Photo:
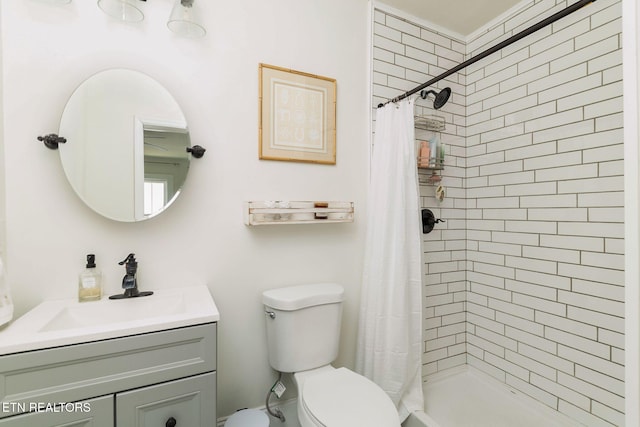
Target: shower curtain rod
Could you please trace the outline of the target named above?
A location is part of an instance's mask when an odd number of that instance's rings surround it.
[[[421,85],[407,92],[384,103],[380,103],[377,108],[379,108],[391,102],[397,102],[410,96],[455,73],[480,60],[527,36],[591,3],[597,0],[581,0],[527,28],[492,47],[476,55]]]

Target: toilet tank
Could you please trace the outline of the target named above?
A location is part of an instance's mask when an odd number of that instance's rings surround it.
[[[316,368],[329,364],[336,359],[339,347],[343,294],[344,290],[342,286],[332,283],[322,283],[285,287],[263,292],[263,302],[265,309],[269,362],[274,369],[281,372],[299,372]]]

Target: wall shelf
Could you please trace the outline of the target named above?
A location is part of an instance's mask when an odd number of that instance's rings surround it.
[[[336,201],[249,201],[244,203],[244,219],[245,225],[251,226],[264,225],[287,224],[317,224],[354,222],[354,206],[353,202]]]

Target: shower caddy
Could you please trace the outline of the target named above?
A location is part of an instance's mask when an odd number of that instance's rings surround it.
[[[420,148],[418,144],[417,153],[417,168],[431,171],[431,175],[427,179],[427,183],[432,184],[439,183],[443,177],[438,173],[444,169],[444,155],[442,143],[440,142],[436,154],[432,157],[421,157]],[[431,115],[419,115],[414,117],[414,126],[416,130],[432,132],[437,136],[438,140],[441,141],[441,133],[446,127],[446,123],[443,117]],[[416,139],[421,141],[425,138]]]

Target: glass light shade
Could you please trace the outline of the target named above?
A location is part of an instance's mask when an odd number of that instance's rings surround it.
[[[107,15],[125,22],[138,22],[144,20],[144,14],[137,6],[139,0],[98,0],[98,5]]]
[[[179,35],[193,38],[202,37],[206,34],[205,28],[197,21],[198,15],[198,9],[194,4],[194,0],[177,0],[177,1],[173,8],[167,24],[168,28],[173,32]]]

